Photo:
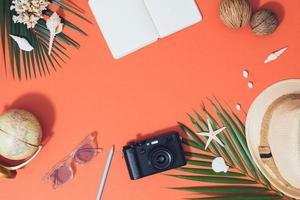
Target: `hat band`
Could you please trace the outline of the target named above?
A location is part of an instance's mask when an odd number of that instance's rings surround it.
[[[259,148],[260,158],[265,159],[272,158],[273,156],[271,152],[271,150],[269,146],[261,146],[263,145],[259,146]]]
[[[270,124],[274,110],[280,106],[283,103],[287,101],[300,99],[300,94],[287,94],[289,95],[284,95],[275,100],[268,108],[263,118],[261,129],[261,136],[259,148],[258,148],[260,156],[264,164],[270,169],[283,185],[292,190],[299,191],[299,188],[297,188],[293,186],[289,183],[286,180],[281,174],[275,163],[271,150],[268,139],[269,133]]]

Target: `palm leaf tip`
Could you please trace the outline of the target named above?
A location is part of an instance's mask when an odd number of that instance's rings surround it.
[[[201,141],[197,135],[188,127],[182,123],[181,122],[177,122],[180,128],[195,142],[203,149],[204,149],[204,145],[203,141]]]

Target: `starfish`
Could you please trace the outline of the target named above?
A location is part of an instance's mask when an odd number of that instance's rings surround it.
[[[205,150],[206,150],[208,146],[212,141],[213,140],[214,140],[220,145],[224,147],[224,145],[221,141],[221,140],[216,136],[220,133],[225,129],[227,128],[225,127],[224,127],[214,131],[211,124],[210,120],[207,120],[208,127],[209,131],[208,129],[209,132],[205,132],[197,133],[196,134],[203,136],[209,137],[206,143]]]

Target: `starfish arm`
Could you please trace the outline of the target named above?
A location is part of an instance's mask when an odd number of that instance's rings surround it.
[[[197,135],[206,136],[210,136],[211,134],[212,133],[202,132],[200,133],[196,133]]]
[[[212,127],[211,123],[209,119],[207,119],[207,123],[210,134],[211,133],[215,132],[214,131]]]
[[[224,145],[218,137],[214,136],[213,138],[217,143],[223,147],[224,147]]]
[[[226,127],[222,127],[224,128],[221,128],[215,131],[214,134],[215,135],[219,134],[220,133],[224,130],[226,129]]]
[[[213,138],[211,137],[209,137],[207,141],[205,146],[205,150],[206,150],[208,146],[211,142]]]

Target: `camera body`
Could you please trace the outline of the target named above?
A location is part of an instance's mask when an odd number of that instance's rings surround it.
[[[123,147],[123,152],[131,180],[135,180],[147,176],[165,171],[171,169],[186,165],[186,161],[183,149],[181,145],[181,141],[178,132],[172,132],[155,137],[136,143],[129,145]]]

